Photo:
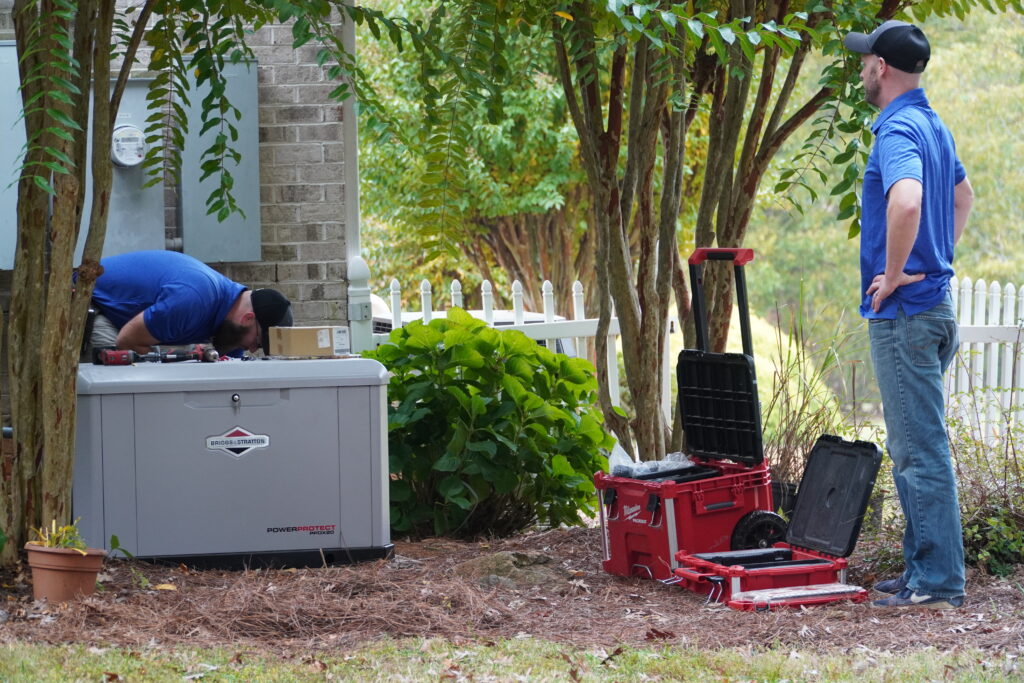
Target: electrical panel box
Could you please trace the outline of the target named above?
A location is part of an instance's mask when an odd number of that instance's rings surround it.
[[[241,163],[227,162],[234,179],[233,192],[245,215],[232,214],[224,223],[207,214],[206,200],[220,179],[215,175],[201,181],[201,155],[220,131],[216,127],[199,136],[202,127],[200,102],[210,93],[208,83],[190,93],[189,130],[183,155],[177,214],[185,252],[205,262],[245,262],[261,260],[261,241],[259,183],[258,94],[255,62],[226,66],[227,98],[243,113],[240,121],[231,120],[238,132],[238,140],[231,146],[242,154]],[[127,84],[114,126],[113,181],[103,256],[148,249],[165,249],[166,239],[164,186],[162,181],[144,188],[150,178],[143,169],[138,155],[146,152],[133,130],[145,131],[148,116],[146,95],[152,79],[131,77]],[[24,155],[25,133],[22,117],[16,42],[0,40],[0,152],[0,269],[13,269],[17,235],[17,176]],[[83,226],[76,248],[76,263],[82,256],[91,205],[91,174],[87,168]]]
[[[225,65],[226,97],[242,113],[239,121],[230,113],[227,118],[237,131],[238,139],[228,144],[242,156],[238,164],[229,159],[225,163],[234,180],[232,192],[244,215],[233,214],[221,223],[215,215],[208,215],[207,199],[219,184],[219,174],[214,174],[201,181],[202,154],[222,131],[217,125],[202,134],[201,101],[211,93],[209,82],[197,87],[191,83],[190,106],[186,107],[189,125],[182,157],[182,169],[178,197],[178,217],[184,252],[206,263],[223,262],[248,262],[261,260],[261,246],[258,96],[256,62]]]
[[[143,186],[148,179],[140,166],[120,166],[111,161],[114,170],[107,230],[103,252],[104,256],[144,249],[164,249],[165,243],[163,182],[147,188]],[[24,158],[25,130],[21,119],[22,101],[18,86],[20,82],[15,41],[0,41],[0,172],[0,269],[9,270],[13,268],[17,237],[17,176]],[[151,80],[133,78],[127,83],[114,129],[130,125],[144,129],[147,116],[145,96]],[[86,198],[83,214],[83,227],[76,249],[76,261],[81,258],[91,204],[91,172],[86,168]]]
[[[24,151],[23,147],[26,139],[24,125],[21,119],[22,101],[18,86],[20,81],[15,41],[0,41],[0,141],[0,236],[0,269],[5,270],[13,269],[17,235],[17,199],[18,195],[17,178]]]
[[[148,115],[146,98],[152,79],[146,78],[130,78],[126,84],[112,133],[111,163],[113,176],[107,226],[102,255],[108,256],[141,250],[163,250],[166,244],[164,197],[164,186],[162,181],[148,187],[144,186],[150,179],[139,161],[132,165],[118,162],[119,151],[123,151],[125,162],[130,156],[137,161],[138,149],[126,150],[123,133],[132,129],[142,132],[145,128]],[[86,193],[81,230],[76,248],[75,263],[80,261],[84,249],[92,203],[92,173],[87,171],[86,182]],[[91,132],[89,153],[91,159]]]

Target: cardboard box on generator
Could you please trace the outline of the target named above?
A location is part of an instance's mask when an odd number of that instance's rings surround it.
[[[310,326],[306,327],[270,327],[270,356],[307,358],[312,357],[339,357],[349,355],[351,350],[349,328],[345,326]]]

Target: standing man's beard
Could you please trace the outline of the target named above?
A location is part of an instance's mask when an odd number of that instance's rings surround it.
[[[242,347],[242,341],[250,330],[250,329],[226,319],[222,323],[214,335],[212,341],[213,345],[217,352],[223,355],[236,350]]]
[[[879,106],[878,103],[878,90],[877,86],[871,87],[870,86],[865,88],[867,102],[875,106]]]
[[[879,106],[879,99],[880,87],[876,76],[872,78],[864,82],[864,86],[865,98],[868,103],[875,106]]]

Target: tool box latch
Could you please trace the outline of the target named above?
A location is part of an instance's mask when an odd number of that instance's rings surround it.
[[[651,519],[653,520],[659,508],[661,501],[659,497],[655,494],[649,494],[648,501],[647,500],[646,510],[652,514]]]

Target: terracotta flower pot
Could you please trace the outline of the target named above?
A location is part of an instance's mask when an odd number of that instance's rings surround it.
[[[45,599],[51,602],[65,602],[81,596],[89,595],[94,592],[97,575],[102,566],[106,551],[102,549],[87,548],[84,555],[75,549],[46,547],[27,543],[25,547],[28,555],[28,562],[32,570],[33,594],[35,599]]]

